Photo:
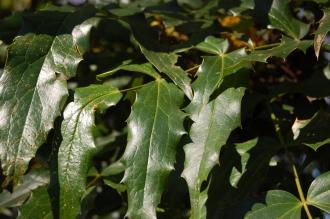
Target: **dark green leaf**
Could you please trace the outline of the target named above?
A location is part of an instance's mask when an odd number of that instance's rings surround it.
[[[292,194],[285,191],[279,190],[271,190],[267,192],[266,201],[266,205],[262,204],[255,204],[252,209],[245,217],[245,219],[273,219],[284,218],[297,219],[301,219],[301,212],[302,204],[299,199],[298,199]]]
[[[64,120],[61,129],[63,140],[59,148],[58,161],[58,168],[60,188],[60,218],[74,218],[79,212],[80,200],[85,191],[87,173],[91,163],[91,159],[97,150],[92,134],[92,129],[94,125],[94,114],[97,109],[103,111],[117,103],[122,96],[118,89],[104,85],[93,85],[91,86],[77,89],[75,95],[75,100],[67,106],[64,112]]]
[[[250,149],[256,146],[258,142],[258,139],[256,138],[246,142],[237,144],[235,146],[236,150],[239,154],[241,157],[241,170],[239,170],[235,167],[232,169],[230,177],[230,182],[233,187],[237,187],[237,185],[243,174],[247,171],[246,167],[248,162],[250,158],[250,154],[249,153]]]
[[[160,76],[150,63],[138,64],[131,64],[131,60],[127,60],[123,62],[123,64],[111,70],[98,75],[97,76],[98,79],[101,79],[109,76],[114,74],[115,73],[120,70],[136,72],[142,73],[152,77],[159,80]]]
[[[217,55],[215,56],[205,56],[202,63],[197,72],[197,78],[192,85],[194,93],[194,97],[190,104],[187,108],[187,110],[194,118],[194,114],[198,112],[201,108],[209,102],[209,98],[215,90],[215,89],[219,87],[223,80],[226,75],[233,73],[237,71],[242,68],[247,66],[247,63],[243,60],[246,54],[245,54],[244,50],[239,49],[229,53],[225,53],[228,49],[229,45],[228,41],[217,38],[211,36],[206,38],[205,41],[197,45],[196,48],[205,52]]]
[[[294,40],[288,37],[284,36],[283,35],[281,41],[280,45],[276,46],[273,48],[265,50],[255,50],[250,53],[245,59],[248,61],[254,62],[252,61],[267,62],[268,57],[279,57],[284,59],[285,58],[292,52],[296,49],[303,50],[301,51],[306,52],[306,49],[312,45],[314,41],[310,40]]]
[[[316,207],[330,214],[330,172],[326,172],[319,176],[312,182],[308,191],[307,198],[307,203]]]
[[[184,147],[185,153],[185,166],[182,175],[187,182],[189,190],[191,207],[191,218],[197,219],[206,217],[206,210],[205,203],[207,199],[207,188],[203,191],[200,190],[203,182],[206,181],[211,170],[219,161],[219,155],[221,147],[225,144],[232,130],[240,126],[241,101],[244,94],[244,88],[229,88],[219,95],[218,97],[202,107],[201,110],[192,117],[194,122],[189,133],[192,142]]]
[[[19,176],[23,175],[31,158],[34,157],[35,153],[39,147],[46,139],[48,132],[52,129],[55,118],[59,115],[68,93],[67,90],[66,80],[75,76],[77,67],[82,58],[75,47],[71,32],[75,24],[83,19],[85,15],[80,16],[75,13],[59,13],[41,12],[27,18],[26,22],[31,29],[41,33],[39,34],[28,34],[18,37],[9,48],[7,62],[2,76],[0,79],[0,145],[1,163],[5,174],[13,178],[16,185]],[[49,13],[47,19],[47,26],[42,22],[38,25],[34,25],[35,21],[40,21],[40,19],[45,19],[45,13]],[[43,34],[48,33],[53,35]]]
[[[15,180],[25,172],[29,161],[34,155],[39,146],[46,140],[47,133],[53,126],[53,122],[59,114],[64,101],[67,95],[66,83],[65,80],[75,75],[76,68],[81,59],[80,56],[73,47],[72,37],[69,35],[64,35],[60,37],[54,37],[46,35],[39,35],[29,34],[25,36],[17,38],[13,44],[9,49],[8,60],[3,74],[0,81],[0,131],[0,137],[2,166],[6,175],[14,176]]]
[[[292,14],[289,7],[290,0],[274,0],[269,13],[269,18],[272,25],[274,27],[282,31],[289,36],[290,36],[296,40],[298,40],[302,38],[308,33],[310,25],[302,22],[296,19]]]
[[[46,187],[40,187],[38,188],[32,192],[31,196],[27,202],[20,208],[20,212],[18,218],[19,219],[32,219],[30,218],[37,219],[51,219],[53,218],[51,208],[50,199]]]
[[[192,96],[192,91],[190,85],[190,80],[185,71],[180,67],[175,65],[177,61],[178,57],[178,55],[174,53],[157,52],[149,50],[141,46],[141,50],[148,60],[151,63],[161,72],[165,73],[176,85],[182,89],[187,96],[187,97],[191,99],[193,95]]]
[[[128,201],[127,217],[132,218],[156,218],[156,209],[161,199],[161,196],[164,189],[166,180],[170,172],[174,167],[176,148],[181,136],[185,132],[183,128],[183,120],[185,115],[180,109],[183,99],[183,93],[172,84],[167,83],[166,81],[161,79],[150,83],[138,91],[135,103],[133,105],[131,114],[128,120],[128,126],[129,130],[127,147],[122,158],[122,161],[126,167],[125,173],[123,181],[127,187]]]

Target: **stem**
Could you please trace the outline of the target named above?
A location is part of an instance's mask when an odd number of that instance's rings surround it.
[[[291,156],[290,156],[288,152],[287,145],[286,145],[278,122],[276,116],[272,110],[271,107],[270,103],[267,102],[267,108],[271,116],[272,121],[275,129],[275,131],[280,142],[280,144],[284,146],[286,156],[287,156],[293,171],[294,176],[294,180],[299,194],[300,200],[302,204],[308,218],[309,219],[313,219],[313,218],[308,207],[303,191],[301,185],[298,172],[295,165],[293,160]]]
[[[185,71],[185,72],[189,72],[199,67],[201,65],[198,65],[194,66],[186,70]]]
[[[120,92],[125,92],[138,89],[145,86],[147,84],[142,84],[144,85],[141,85],[129,88],[120,90]]]
[[[294,175],[296,185],[299,195],[301,201],[303,205],[305,211],[307,215],[308,219],[313,219],[313,218],[309,210],[304,194],[302,190],[302,189],[298,173],[294,164],[292,164],[292,167]]]
[[[92,178],[94,179],[90,181],[86,187],[88,188],[95,184],[101,176],[102,175],[98,174],[94,177],[96,178]]]
[[[251,51],[256,50],[265,49],[273,47],[278,46],[281,44],[279,43],[270,43],[272,44],[267,44],[255,47],[250,49],[246,49],[247,51]]]

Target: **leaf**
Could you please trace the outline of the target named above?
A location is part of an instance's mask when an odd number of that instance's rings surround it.
[[[37,170],[33,170],[26,175],[23,176],[23,183],[19,186],[17,188],[13,193],[11,193],[6,190],[3,191],[0,195],[0,209],[5,208],[14,207],[22,205],[24,201],[28,198],[31,192],[32,191],[41,186],[43,186],[49,183],[49,176],[48,171],[46,171],[42,169],[35,169]]]
[[[196,48],[207,53],[210,53],[216,55],[222,55],[227,51],[229,47],[229,43],[228,40],[217,38],[213,36],[208,36],[205,40],[197,45],[196,44]]]
[[[255,50],[250,53],[245,59],[246,61],[250,61],[267,62],[268,57],[279,57],[284,59],[285,58],[292,52],[296,49],[302,50],[305,54],[307,48],[311,46],[313,42],[312,40],[294,40],[288,37],[284,36],[282,36],[281,42],[279,46],[274,47],[270,49],[264,50]]]
[[[185,71],[180,67],[175,65],[177,61],[178,57],[178,55],[174,53],[158,52],[148,50],[142,46],[141,45],[141,50],[150,63],[152,63],[158,70],[159,71],[165,73],[176,85],[182,89],[189,99],[191,99],[193,95],[192,96],[192,91],[190,85],[190,80]]]
[[[131,64],[131,60],[126,60],[119,66],[114,69],[111,70],[98,75],[97,74],[97,79],[101,79],[112,75],[118,71],[122,70],[127,71],[137,72],[145,74],[154,78],[157,79],[161,78],[157,71],[156,71],[150,63],[138,64]]]
[[[147,84],[142,89],[138,91],[135,103],[132,107],[132,111],[128,120],[128,144],[121,160],[124,164],[126,168],[125,174],[122,180],[127,187],[128,203],[127,217],[132,218],[156,218],[156,209],[161,199],[161,196],[164,189],[166,180],[170,172],[174,167],[176,148],[181,136],[185,133],[183,126],[183,120],[185,115],[180,109],[183,99],[183,93],[172,84],[168,83],[162,79]]]
[[[31,219],[29,218],[38,219],[51,219],[53,218],[51,208],[50,199],[46,187],[40,187],[38,188],[32,192],[31,196],[27,202],[20,208],[20,213],[18,217],[18,219]]]
[[[323,11],[324,14],[321,20],[318,28],[315,32],[314,43],[314,50],[317,57],[318,58],[319,56],[321,47],[326,36],[330,29],[330,8],[325,8]]]
[[[301,143],[306,145],[315,150],[316,150],[320,147],[330,142],[328,131],[330,128],[330,113],[322,110],[318,112],[311,118],[306,120],[298,120],[297,118],[292,126],[292,131],[294,135],[294,139],[296,143]]]
[[[225,144],[232,130],[240,126],[241,100],[244,94],[244,88],[229,88],[219,95],[218,97],[202,107],[200,111],[192,118],[194,122],[189,133],[192,143],[184,146],[185,156],[185,160],[184,169],[182,175],[185,179],[188,185],[191,205],[191,218],[206,218],[206,209],[205,204],[207,197],[207,189],[200,191],[203,182],[206,181],[211,170],[218,162],[221,147]]]
[[[262,204],[256,204],[253,206],[251,211],[246,214],[245,219],[276,219],[280,218],[301,219],[301,212],[302,204],[299,199],[298,199],[292,194],[285,191],[279,190],[271,190],[267,192],[266,201],[266,205]]]
[[[312,182],[308,191],[307,198],[307,204],[312,205],[328,213],[329,215],[330,211],[330,172],[326,172],[319,176]]]
[[[101,19],[97,17],[93,17],[88,19],[81,24],[78,25],[74,28],[72,33],[73,39],[75,43],[79,48],[79,50],[83,53],[87,52],[90,48],[90,33],[92,29],[93,28],[97,27],[101,20]]]
[[[191,115],[192,118],[200,109],[202,107],[208,103],[210,97],[217,87],[219,87],[221,83],[225,76],[247,66],[247,62],[241,61],[245,56],[245,52],[241,49],[228,53],[225,52],[228,50],[229,44],[227,40],[219,39],[212,36],[206,38],[205,41],[197,45],[196,48],[205,52],[217,55],[215,56],[205,56],[201,65],[197,72],[197,78],[192,85],[194,93],[194,96],[190,104],[186,109]]]
[[[254,138],[256,139],[253,139],[243,143],[239,143],[234,146],[241,157],[241,170],[239,170],[235,167],[232,169],[230,177],[230,183],[233,187],[237,187],[237,185],[239,182],[239,181],[243,175],[247,170],[246,167],[250,158],[250,154],[249,153],[250,149],[256,146],[258,142],[258,138]]]
[[[289,36],[290,36],[296,40],[298,40],[302,38],[308,33],[310,25],[302,22],[296,19],[292,14],[289,7],[290,0],[274,0],[269,13],[269,17],[271,25],[276,28],[282,31]]]
[[[118,89],[104,85],[90,85],[92,86],[76,89],[74,102],[71,102],[66,108],[64,112],[64,120],[61,129],[63,140],[60,146],[58,156],[58,169],[60,188],[60,218],[74,218],[79,212],[80,200],[85,191],[87,173],[91,163],[91,159],[97,150],[92,134],[92,129],[94,125],[94,114],[97,109],[103,111],[114,105],[120,100],[122,96]]]
[[[63,13],[57,12],[53,14],[49,12],[42,12],[26,19],[26,24],[30,22],[29,27],[37,29],[42,33],[36,34],[31,33],[18,37],[9,48],[7,62],[4,71],[0,80],[0,146],[1,162],[4,174],[14,178],[14,184],[16,184],[20,175],[23,175],[27,168],[29,162],[41,144],[45,142],[48,133],[53,127],[53,123],[55,119],[59,114],[68,94],[67,89],[66,80],[75,76],[77,67],[82,58],[76,49],[70,32],[73,28],[73,26],[87,15],[81,16],[75,13]],[[43,23],[38,26],[33,26],[34,20],[44,19],[45,13],[49,14],[47,16],[47,29]]]

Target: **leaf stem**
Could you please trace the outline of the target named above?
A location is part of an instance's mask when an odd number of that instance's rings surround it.
[[[298,173],[294,164],[292,164],[293,174],[294,172],[294,177],[296,185],[299,195],[301,201],[303,205],[305,211],[307,215],[308,219],[313,219],[313,218],[309,210],[304,194],[302,190],[302,189]]]
[[[303,191],[301,185],[298,172],[295,165],[293,160],[291,156],[290,156],[288,152],[287,145],[286,145],[282,134],[281,131],[279,123],[277,122],[277,118],[275,114],[272,110],[271,106],[269,102],[266,103],[268,104],[266,104],[272,120],[275,130],[276,133],[281,145],[284,147],[286,156],[287,156],[294,174],[294,179],[298,192],[300,199],[301,202],[308,218],[309,219],[313,219],[313,218],[308,207]]]
[[[268,44],[263,45],[252,48],[248,48],[245,50],[250,51],[265,49],[271,48],[277,46],[281,45],[280,44],[279,41],[278,43],[274,43]]]
[[[194,70],[200,66],[201,65],[196,65],[186,70],[185,71],[185,72],[189,72]]]
[[[95,184],[101,177],[100,173],[99,175],[98,173],[87,185],[86,187],[88,188],[94,185],[95,185]]]
[[[120,90],[119,91],[123,93],[124,92],[125,92],[138,89],[145,86],[147,84],[142,84],[144,85],[141,85],[129,88]]]

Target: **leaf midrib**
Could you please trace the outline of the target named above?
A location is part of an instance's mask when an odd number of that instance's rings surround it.
[[[81,114],[85,109],[85,108],[93,102],[98,100],[100,98],[104,97],[108,95],[110,96],[120,92],[117,90],[115,91],[103,94],[99,96],[94,99],[91,99],[91,100],[87,102],[79,108],[79,111],[77,116],[75,120],[76,120],[72,135],[72,136],[69,142],[70,142],[69,147],[68,161],[66,162],[66,166],[65,166],[63,171],[65,176],[70,176],[67,174],[69,171],[69,165],[71,162],[71,154],[73,145],[73,141],[75,137],[78,126],[79,120]],[[71,120],[67,122],[69,123]]]

